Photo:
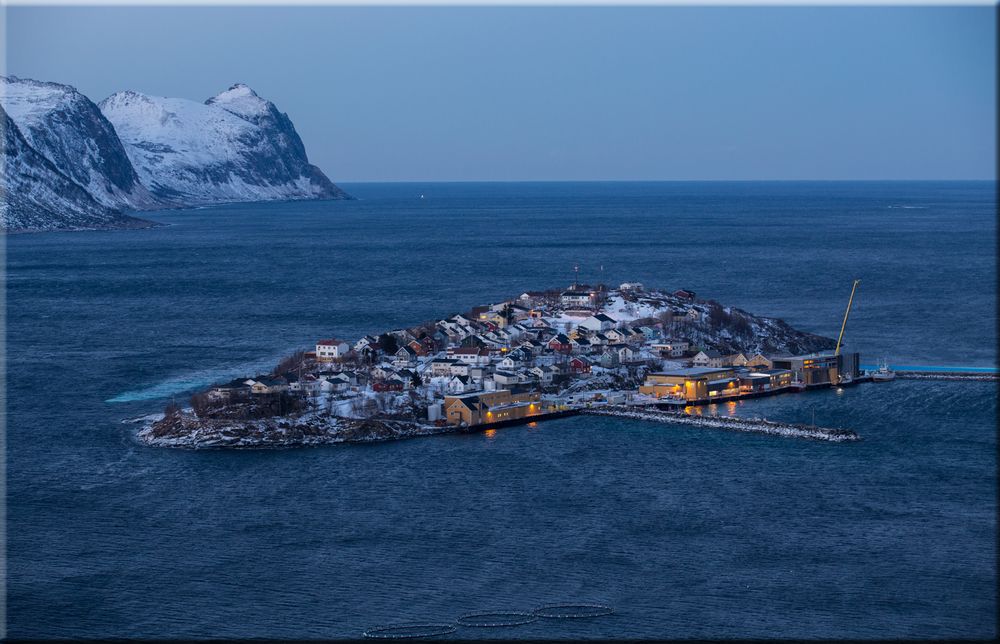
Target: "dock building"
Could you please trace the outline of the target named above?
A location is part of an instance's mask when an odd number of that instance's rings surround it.
[[[690,402],[728,397],[739,394],[739,381],[736,369],[728,368],[692,367],[648,374],[643,385],[639,389],[640,394],[651,395],[658,398],[667,397],[683,399]]]
[[[538,391],[517,391],[510,389],[501,389],[492,392],[481,391],[445,397],[443,408],[447,423],[453,425],[477,425],[514,420],[543,413]]]

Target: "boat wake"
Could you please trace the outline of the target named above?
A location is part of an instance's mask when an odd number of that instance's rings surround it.
[[[226,381],[243,374],[252,373],[257,373],[263,370],[270,370],[277,360],[272,358],[225,368],[215,369],[207,369],[174,376],[144,388],[126,391],[106,400],[107,403],[126,403],[142,401],[161,400],[171,396],[195,391],[206,387],[214,383]]]

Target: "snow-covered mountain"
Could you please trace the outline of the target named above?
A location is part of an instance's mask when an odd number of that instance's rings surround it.
[[[113,127],[93,102],[71,86],[12,77],[0,77],[0,102],[29,144],[54,164],[60,171],[82,187],[98,202],[111,208],[140,210],[155,207],[156,202],[139,180]]]
[[[3,181],[0,192],[0,230],[15,231],[148,226],[153,223],[127,216],[125,212],[216,203],[247,201],[351,198],[308,161],[304,147],[289,118],[244,85],[236,85],[202,104],[187,100],[152,97],[134,92],[117,92],[98,106],[70,86],[0,75]]]
[[[0,106],[0,134],[2,138],[2,154],[0,158],[0,178],[3,190],[0,200],[0,229],[8,231],[36,231],[62,229],[84,229],[118,227],[141,227],[153,225],[146,221],[124,215],[117,210],[99,202],[83,187],[61,171],[55,164],[29,144],[28,140]]]
[[[245,85],[238,84],[203,103],[183,99],[156,97],[130,91],[115,93],[100,103],[101,110],[117,131],[141,180],[158,199],[171,204],[187,205],[243,201],[351,198],[308,161],[303,144],[289,118]]]

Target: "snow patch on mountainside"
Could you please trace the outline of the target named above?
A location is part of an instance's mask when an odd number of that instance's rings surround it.
[[[244,85],[235,86],[203,103],[182,99],[151,96],[131,91],[119,92],[101,102],[100,107],[126,145],[126,151],[142,181],[160,200],[187,205],[240,201],[315,199],[343,199],[349,197],[308,161],[303,144],[288,117]]]

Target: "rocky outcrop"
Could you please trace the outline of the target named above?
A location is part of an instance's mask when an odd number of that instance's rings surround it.
[[[136,436],[141,443],[151,446],[196,449],[214,448],[273,449],[348,443],[363,443],[393,440],[457,431],[456,427],[439,427],[418,422],[386,419],[350,419],[312,413],[252,420],[240,420],[200,418],[190,411],[182,411],[149,419]]]

